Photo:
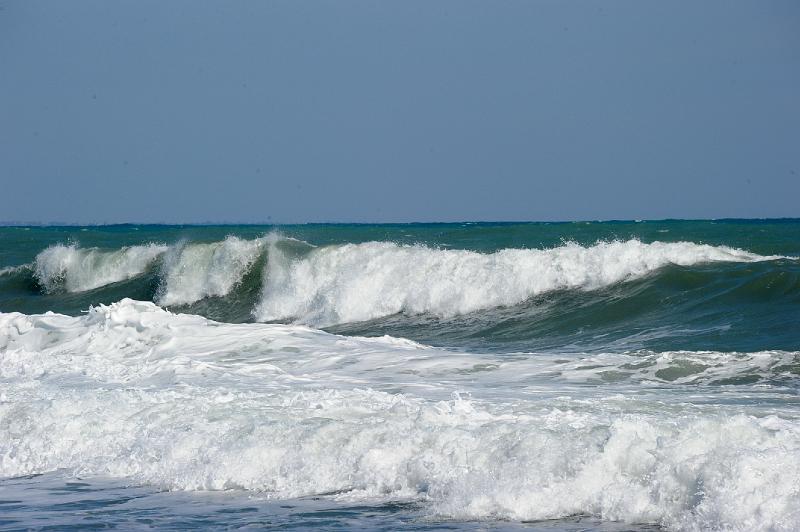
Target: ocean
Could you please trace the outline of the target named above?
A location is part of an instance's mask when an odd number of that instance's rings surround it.
[[[396,530],[798,530],[800,524],[800,219],[760,220],[241,226],[182,226],[0,227],[0,530],[115,528],[131,529],[242,528]]]

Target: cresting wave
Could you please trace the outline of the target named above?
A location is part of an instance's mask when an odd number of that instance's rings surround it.
[[[245,240],[232,236],[220,242],[206,243],[193,243],[181,242],[175,245],[153,244],[126,247],[111,251],[94,248],[83,249],[73,245],[56,245],[48,248],[37,255],[33,266],[35,278],[45,291],[51,293],[62,291],[75,293],[87,291],[129,279],[143,274],[160,261],[159,274],[161,281],[156,297],[158,303],[164,305],[180,305],[194,302],[207,297],[227,295],[262,253],[268,238]]]
[[[792,410],[758,410],[756,405],[694,404],[639,386],[631,397],[614,381],[598,387],[568,386],[600,362],[607,367],[630,363],[636,354],[608,355],[563,369],[563,385],[551,386],[552,370],[560,361],[468,354],[431,348],[402,339],[341,337],[300,326],[268,324],[221,324],[193,315],[174,315],[150,303],[125,300],[113,305],[96,307],[84,316],[0,314],[0,430],[0,476],[26,475],[61,469],[85,476],[104,475],[172,489],[248,489],[277,499],[322,494],[345,500],[376,501],[408,498],[426,503],[431,516],[470,518],[546,519],[581,514],[639,523],[654,522],[675,530],[792,530],[800,527],[797,491],[800,481],[800,427]],[[721,358],[748,371],[779,371],[798,353],[655,353],[642,358],[653,366],[683,368],[681,360],[707,361],[712,373]],[[689,388],[691,396],[718,396],[710,375],[705,386]]]
[[[39,284],[47,293],[87,291],[152,272],[158,279],[158,287],[152,299],[164,306],[187,305],[212,297],[224,297],[232,293],[256,264],[264,263],[260,278],[260,298],[250,302],[255,321],[291,321],[320,327],[368,320],[396,314],[429,314],[445,318],[490,308],[516,305],[540,294],[558,290],[591,290],[642,277],[668,265],[688,266],[710,262],[750,262],[781,258],[758,255],[734,248],[689,243],[643,243],[637,240],[602,242],[587,247],[572,243],[549,249],[506,249],[491,253],[440,249],[417,245],[403,245],[387,242],[373,242],[318,247],[274,234],[249,241],[231,236],[220,242],[204,243],[153,244],[127,247],[113,251],[57,245],[40,252],[32,269]]]
[[[227,295],[254,263],[263,251],[267,238],[251,240],[243,240],[230,235],[224,241],[206,244],[182,244],[170,249],[165,260],[162,289],[156,300],[163,305],[175,305],[191,303],[210,296],[222,296]]]
[[[159,256],[167,250],[167,246],[156,244],[126,247],[113,251],[105,251],[93,248],[83,249],[73,245],[56,245],[48,248],[37,255],[34,266],[35,276],[46,292],[54,292],[62,289],[68,292],[78,292],[90,290],[113,283],[119,282],[140,275]]]
[[[275,253],[270,256],[264,283],[263,297],[254,314],[259,321],[292,320],[317,326],[368,320],[402,312],[412,314],[430,313],[443,318],[494,307],[513,306],[541,293],[569,289],[592,290],[646,275],[669,264],[685,266],[714,261],[741,262],[775,259],[728,247],[704,245],[686,242],[672,243],[630,241],[600,242],[590,248],[571,243],[552,249],[507,249],[488,254],[462,250],[446,250],[381,242],[324,247],[313,250],[301,260],[290,260]]]

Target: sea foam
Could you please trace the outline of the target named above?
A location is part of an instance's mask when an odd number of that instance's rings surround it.
[[[401,245],[385,242],[340,245],[314,249],[304,258],[291,260],[281,256],[279,249],[271,250],[264,281],[262,300],[253,314],[260,321],[289,320],[320,326],[373,319],[402,312],[413,314],[427,313],[447,317],[493,307],[516,305],[536,295],[555,290],[572,289],[591,290],[643,276],[669,264],[685,266],[714,261],[754,261],[777,258],[761,256],[738,249],[685,242],[670,243],[630,241],[600,242],[590,247],[571,243],[551,249],[506,249],[488,254],[462,250],[435,249],[420,245]]]
[[[32,269],[33,265],[31,264],[23,264],[16,266],[9,266],[0,268],[0,276],[10,275],[15,274],[19,272],[28,270]]]
[[[169,489],[192,490],[245,489],[278,499],[321,494],[348,501],[419,500],[432,516],[462,518],[548,519],[583,514],[636,523],[657,523],[676,530],[793,530],[800,527],[800,509],[796,503],[800,484],[800,426],[792,409],[713,403],[721,388],[714,387],[697,404],[639,386],[627,397],[623,387],[552,386],[550,370],[542,373],[521,356],[506,357],[449,352],[394,338],[348,338],[294,325],[216,323],[197,316],[171,314],[150,303],[124,300],[113,305],[96,307],[84,316],[0,314],[0,477],[64,470],[80,476],[110,476]],[[493,382],[491,374],[510,370],[518,379],[510,387],[505,376]],[[754,360],[771,354],[747,356],[744,363],[764,367]],[[716,359],[724,354],[681,354]],[[585,363],[565,372],[589,370]],[[702,389],[691,388],[691,398],[703,394]],[[672,358],[656,357],[665,365]]]

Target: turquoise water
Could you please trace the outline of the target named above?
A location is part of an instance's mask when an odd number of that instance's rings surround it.
[[[252,526],[383,529],[692,529],[791,530],[800,526],[800,397],[800,220],[659,221],[373,225],[0,227],[0,528],[117,526],[170,528]]]

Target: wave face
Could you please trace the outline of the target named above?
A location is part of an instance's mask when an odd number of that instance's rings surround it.
[[[28,475],[60,469],[82,476],[108,476],[177,490],[244,489],[281,499],[320,494],[344,501],[421,500],[431,517],[530,520],[589,514],[609,520],[659,524],[670,529],[793,530],[800,526],[795,490],[800,483],[800,426],[791,404],[783,402],[798,371],[799,352],[718,353],[714,352],[632,353],[578,356],[566,362],[557,355],[482,355],[435,349],[403,339],[343,337],[295,325],[215,323],[198,316],[170,314],[151,303],[124,300],[110,306],[95,307],[85,316],[0,314],[0,477]],[[718,402],[722,385],[727,401]]]
[[[508,249],[489,254],[460,250],[433,249],[423,246],[405,246],[384,242],[376,242],[327,247],[312,251],[305,259],[291,261],[276,255],[271,256],[265,281],[262,300],[254,314],[259,321],[292,320],[320,326],[369,320],[399,313],[420,314],[427,313],[444,318],[490,308],[516,305],[542,293],[571,289],[590,290],[641,277],[667,265],[686,266],[709,262],[748,262],[772,259],[730,247],[703,245],[686,242],[669,243],[657,242],[647,244],[636,240],[623,242],[606,242],[586,247],[574,243],[551,249]]]
[[[208,297],[226,296],[238,284],[263,251],[266,239],[244,240],[230,235],[224,241],[205,244],[184,244],[171,249],[165,261],[161,292],[157,297],[158,303],[164,305],[180,305],[192,303]]]
[[[159,258],[163,260],[160,275],[160,286],[155,298],[162,305],[185,305],[209,297],[217,297],[227,295],[262,253],[266,239],[244,240],[230,235],[224,241],[208,243],[190,243],[182,242],[172,246],[153,244],[125,247],[118,250],[102,250],[95,248],[82,249],[74,245],[56,245],[48,248],[37,255],[33,267],[35,278],[43,289],[50,294],[62,291],[73,293],[89,291],[140,276],[150,269]],[[15,274],[26,266],[4,268],[0,274]]]
[[[36,278],[45,291],[50,292],[64,291],[71,292],[82,292],[125,280],[141,274],[151,265],[156,258],[167,250],[167,246],[155,244],[125,247],[112,251],[105,251],[94,248],[82,249],[74,245],[57,245],[49,247],[35,257],[34,272]]]

